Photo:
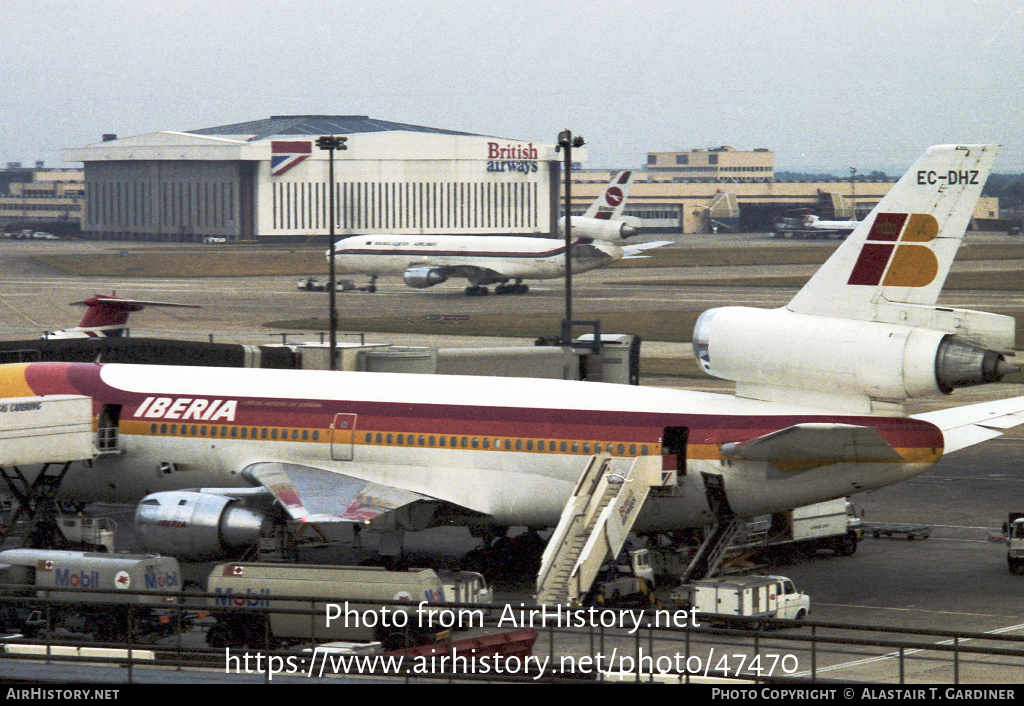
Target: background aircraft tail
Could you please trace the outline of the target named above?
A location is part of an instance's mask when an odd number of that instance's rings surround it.
[[[47,334],[46,338],[118,337],[124,335],[129,316],[133,312],[142,310],[148,306],[201,308],[195,305],[141,300],[117,297],[115,291],[110,295],[95,295],[84,300],[70,303],[71,305],[88,307],[82,319],[77,327]]]
[[[584,214],[584,217],[605,220],[618,219],[622,214],[634,176],[632,171],[621,171],[614,176],[604,190]]]

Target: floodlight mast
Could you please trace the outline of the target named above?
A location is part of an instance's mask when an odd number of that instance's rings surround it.
[[[566,129],[560,132],[557,139],[556,152],[562,151],[564,155],[565,203],[565,219],[564,223],[565,251],[565,322],[572,322],[572,284],[571,251],[572,240],[571,229],[571,183],[572,147],[582,147],[586,141],[580,136],[573,136],[570,130]],[[562,345],[567,345],[569,341],[565,340]]]
[[[335,242],[335,196],[334,153],[338,150],[346,150],[346,137],[332,135],[319,137],[316,141],[316,147],[329,152],[329,235],[330,245],[328,290],[329,296],[329,370],[337,370],[336,359],[337,333],[336,283],[335,258],[336,253]]]

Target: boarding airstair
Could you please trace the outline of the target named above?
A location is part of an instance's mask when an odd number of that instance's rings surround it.
[[[620,458],[596,454],[590,458],[564,510],[559,524],[547,544],[537,582],[537,603],[542,604],[579,604],[591,587],[602,565],[619,554],[652,488],[663,488],[675,484],[675,471],[663,471],[661,455]]]

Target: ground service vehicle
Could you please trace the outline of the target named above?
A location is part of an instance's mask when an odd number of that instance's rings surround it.
[[[1007,558],[1009,571],[1015,574],[1020,574],[1024,573],[1024,513],[1015,512],[1009,514],[1007,526],[1008,548]]]
[[[810,612],[810,598],[805,594],[797,591],[791,579],[780,576],[742,576],[738,577],[722,577],[698,581],[681,586],[672,593],[672,601],[687,608],[696,607],[698,612],[710,615],[799,619],[805,617]]]
[[[746,523],[747,534],[743,543],[744,547],[762,547],[762,552],[770,557],[781,555],[793,559],[812,556],[820,550],[830,550],[839,556],[848,556],[855,553],[859,539],[863,532],[861,519],[853,512],[852,506],[844,497],[835,500],[799,507],[789,511],[756,517]]]
[[[43,630],[63,628],[73,632],[90,633],[98,640],[107,641],[169,632],[172,626],[166,608],[175,603],[182,586],[177,559],[157,555],[97,553],[38,549],[13,549],[0,552],[0,583],[7,586],[0,590],[6,600],[0,601],[0,620],[6,629],[22,631],[29,636]],[[154,591],[160,595],[139,594],[134,591]],[[83,589],[107,589],[107,594]],[[13,600],[33,597],[40,600]]]
[[[437,609],[421,610],[421,603],[441,603],[451,598],[463,602],[490,603],[490,593],[479,574],[468,572],[444,572],[450,582],[446,585],[434,570],[389,571],[382,568],[338,566],[256,563],[227,563],[216,566],[209,574],[207,592],[211,594],[211,613],[218,623],[208,631],[207,642],[214,647],[275,644],[286,642],[333,641],[380,641],[386,650],[443,639],[450,624],[442,625],[441,619],[431,620],[428,616],[437,613]],[[271,612],[265,609],[298,610],[314,607],[316,614]],[[328,622],[328,603],[338,606],[338,615]],[[379,601],[408,601],[408,607],[391,604],[383,605]]]

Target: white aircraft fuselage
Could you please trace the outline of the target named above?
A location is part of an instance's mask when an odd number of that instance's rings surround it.
[[[490,270],[511,279],[550,279],[563,277],[565,273],[565,241],[546,237],[514,236],[473,236],[465,235],[409,236],[377,234],[351,237],[338,241],[335,247],[337,272],[343,274],[400,275],[411,269],[423,267],[457,268],[468,267]],[[572,245],[572,268],[575,273],[588,271],[623,257],[623,248],[613,243],[576,238]]]
[[[675,529],[702,525],[712,518],[702,472],[722,476],[732,510],[745,517],[888,485],[922,472],[942,455],[942,434],[935,425],[911,419],[836,414],[716,394],[584,382],[440,376],[370,373],[50,363],[4,366],[0,371],[0,388],[7,394],[85,394],[94,398],[97,417],[106,405],[119,406],[120,451],[71,468],[62,487],[63,496],[111,502],[136,502],[147,494],[186,487],[250,487],[239,472],[252,464],[279,462],[317,468],[445,501],[487,516],[481,524],[554,526],[587,460],[598,452],[626,458],[661,454],[666,428],[687,428],[686,465],[671,496],[651,499],[636,529]],[[719,447],[805,423],[864,425],[873,427],[900,455],[894,460],[872,463],[841,463],[780,472],[766,462],[726,458]]]

